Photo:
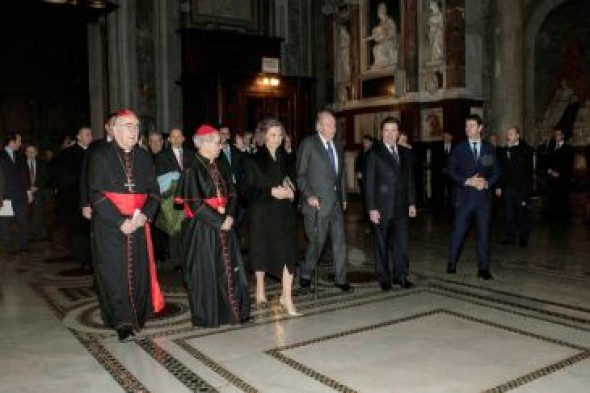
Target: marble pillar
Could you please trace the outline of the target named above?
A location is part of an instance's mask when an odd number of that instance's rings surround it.
[[[137,53],[136,36],[137,32],[136,25],[136,10],[135,6],[136,0],[129,0],[120,3],[118,9],[107,16],[108,54],[109,98],[110,106],[109,110],[113,110],[123,108],[137,108],[138,104],[138,86]]]
[[[156,14],[155,29],[158,33],[155,37],[155,87],[156,111],[154,115],[156,128],[166,134],[172,127],[181,127],[182,123],[182,98],[180,86],[176,82],[181,79],[181,47],[180,36],[176,31],[182,23],[182,3],[177,0],[156,0],[154,5]]]
[[[106,75],[104,43],[105,38],[104,31],[104,19],[100,18],[99,20],[88,24],[87,29],[88,53],[88,69],[89,91],[90,125],[94,138],[97,139],[103,137],[105,132],[104,127],[104,122],[105,110],[108,106],[108,86],[106,83]]]
[[[523,28],[523,0],[492,0],[492,21],[494,38],[493,55],[492,94],[491,110],[492,114],[491,125],[492,129],[488,129],[489,132],[497,134],[500,141],[504,141],[505,132],[508,127],[515,125],[523,129],[524,121],[524,82],[523,55],[524,51]]]

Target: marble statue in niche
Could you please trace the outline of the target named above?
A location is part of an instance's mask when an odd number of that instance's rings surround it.
[[[398,60],[398,48],[397,27],[395,22],[387,13],[387,6],[384,2],[380,2],[377,9],[378,24],[372,28],[372,34],[365,40],[374,42],[372,48],[373,62],[370,68],[373,71],[397,66]]]
[[[583,146],[590,145],[590,99],[587,99],[582,107],[578,111],[573,127],[573,135],[570,143],[574,146]]]
[[[557,125],[569,104],[578,102],[578,98],[575,94],[574,90],[568,84],[567,80],[563,79],[560,83],[547,107],[542,123],[543,136],[546,136],[552,132],[553,127]]]
[[[339,35],[339,56],[338,60],[339,70],[339,78],[338,78],[341,82],[350,80],[351,71],[350,62],[350,36],[347,29],[345,25],[341,25]]]
[[[438,1],[432,0],[429,3],[430,13],[427,20],[428,26],[428,39],[430,47],[430,64],[437,64],[442,62],[443,58],[443,36],[444,32],[443,25],[443,14],[441,11]]]

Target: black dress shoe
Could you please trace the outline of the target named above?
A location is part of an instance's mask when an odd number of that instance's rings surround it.
[[[454,263],[449,262],[447,265],[446,269],[446,273],[451,274],[456,274],[456,264]]]
[[[477,276],[482,280],[486,281],[493,280],[494,278],[489,271],[490,270],[479,270]]]
[[[299,282],[300,286],[300,288],[305,289],[309,289],[311,286],[311,279],[301,278]]]
[[[132,330],[128,329],[118,329],[117,332],[119,342],[123,343],[124,342],[128,342],[133,340],[134,334]]]
[[[380,286],[383,291],[387,291],[391,290],[392,286],[390,283],[386,282],[379,282]]]
[[[394,280],[393,283],[394,285],[398,285],[403,289],[409,289],[415,286],[415,284],[414,284],[408,280]]]
[[[346,292],[350,291],[354,288],[348,283],[338,284],[339,283],[334,283],[334,286],[340,289],[341,291]]]

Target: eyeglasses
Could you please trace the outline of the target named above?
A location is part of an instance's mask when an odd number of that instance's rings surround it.
[[[123,127],[129,130],[139,130],[139,126],[140,127],[138,123],[122,123],[124,124],[115,125],[118,127]]]

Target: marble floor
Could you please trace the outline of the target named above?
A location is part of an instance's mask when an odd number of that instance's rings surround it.
[[[494,230],[493,263],[494,282],[481,282],[476,279],[474,235],[467,240],[457,276],[443,273],[451,220],[447,217],[433,219],[426,211],[412,224],[410,265],[415,289],[382,292],[373,280],[371,233],[352,208],[347,217],[348,261],[351,281],[355,283],[355,292],[342,294],[331,285],[329,264],[322,265],[318,295],[298,294],[295,302],[304,316],[291,318],[282,312],[277,300],[279,285],[268,281],[269,307],[254,310],[252,323],[215,329],[195,329],[190,326],[188,304],[178,275],[168,267],[161,268],[161,279],[168,304],[162,314],[151,320],[135,342],[120,344],[112,332],[102,327],[90,276],[82,272],[69,262],[67,249],[58,242],[37,243],[30,254],[0,259],[0,392],[332,392],[589,392],[590,384],[590,227],[576,217],[568,225],[551,225],[535,214],[533,236],[527,249],[498,244],[499,230]]]

